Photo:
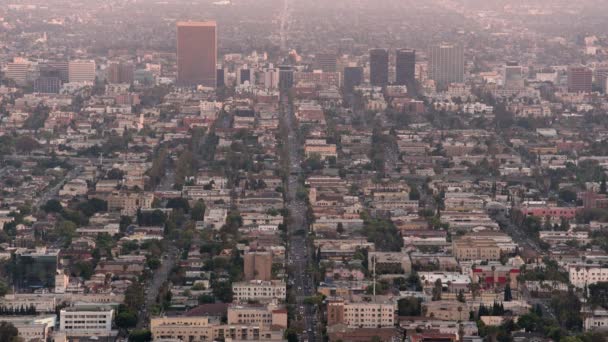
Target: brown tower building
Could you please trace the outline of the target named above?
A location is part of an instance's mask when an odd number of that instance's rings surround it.
[[[272,280],[272,253],[263,251],[254,251],[245,253],[244,258],[244,276],[245,280],[266,280],[264,281]]]
[[[592,81],[593,75],[591,70],[587,68],[583,67],[570,67],[568,70],[568,91],[572,93],[576,93],[581,92],[588,93],[592,92]]]
[[[217,60],[217,26],[215,21],[208,22],[181,22],[177,23],[177,48],[178,70],[177,80],[179,85],[186,86],[191,86],[202,85],[208,87],[216,87],[217,83],[217,72],[216,68]]]

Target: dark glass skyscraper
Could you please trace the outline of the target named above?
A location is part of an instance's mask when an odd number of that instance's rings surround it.
[[[415,83],[415,76],[416,54],[416,50],[406,49],[400,49],[396,51],[396,84],[399,85],[413,86]]]
[[[360,67],[344,67],[344,88],[346,92],[353,92],[354,88],[362,83],[363,79],[363,69]]]
[[[389,54],[387,49],[372,49],[369,51],[370,57],[370,83],[374,86],[385,86],[388,84],[389,70]]]

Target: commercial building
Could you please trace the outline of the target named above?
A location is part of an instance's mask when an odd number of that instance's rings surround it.
[[[27,76],[30,65],[27,61],[23,60],[17,60],[14,62],[8,63],[6,67],[5,77],[14,81],[17,85],[24,86],[27,82]]]
[[[261,280],[268,281],[272,279],[272,253],[264,251],[254,251],[250,252],[246,252],[244,256],[244,280]]]
[[[22,338],[24,342],[37,341],[46,341],[56,324],[56,315],[44,315],[42,316],[3,316],[1,320],[11,324],[18,329],[18,337]]]
[[[462,83],[464,80],[464,50],[462,46],[454,44],[444,44],[446,43],[433,46],[429,49],[429,75],[430,79],[434,80],[438,90],[446,90],[450,83]]]
[[[135,67],[133,63],[129,62],[124,62],[112,62],[108,65],[107,70],[107,79],[108,83],[125,83],[130,84],[134,82],[134,77]]]
[[[592,84],[593,74],[591,70],[585,67],[569,67],[568,70],[568,91],[572,93],[580,93],[578,92],[588,93],[592,91]]]
[[[257,341],[283,341],[283,337],[284,329],[278,328],[273,328],[266,325],[232,324],[221,324],[219,319],[206,316],[200,316],[190,317],[181,316],[179,317],[162,317],[152,318],[150,324],[150,329],[154,340],[168,339],[186,341],[210,341],[220,339],[244,340]]]
[[[282,91],[286,91],[292,88],[294,83],[294,71],[292,67],[290,66],[279,66],[279,89]]]
[[[360,85],[363,81],[363,68],[355,66],[351,67],[344,67],[344,79],[343,84],[346,92],[353,92],[355,87]]]
[[[336,54],[330,53],[318,53],[315,57],[315,68],[316,68],[325,72],[337,72],[337,58]]]
[[[411,49],[400,49],[396,51],[396,85],[405,85],[411,87],[415,85],[416,51]]]
[[[251,84],[252,82],[252,76],[251,69],[249,69],[245,66],[244,68],[238,70],[237,81],[238,85],[241,85],[247,82]]]
[[[251,281],[235,282],[232,286],[234,301],[242,303],[249,301],[256,301],[264,303],[272,302],[276,300],[281,301],[285,301],[286,297],[286,282],[279,280],[266,281],[258,280],[253,280]]]
[[[208,22],[181,22],[177,23],[177,62],[178,66],[177,83],[182,86],[196,86],[200,85],[213,88],[217,86],[217,25],[213,20]]]
[[[80,60],[69,61],[68,67],[69,79],[69,83],[87,83],[91,84],[95,82],[96,72],[96,65],[95,61],[89,60],[90,61]]]
[[[280,308],[272,304],[267,305],[232,305],[228,308],[227,315],[227,324],[242,324],[262,326],[274,326],[283,328],[287,328],[287,310]]]
[[[372,49],[369,51],[370,65],[370,81],[371,85],[376,86],[382,87],[387,85],[389,81],[389,53],[387,49]]]
[[[501,250],[497,243],[493,240],[489,238],[477,239],[469,236],[465,236],[455,240],[452,242],[453,248],[453,254],[455,258],[461,261],[475,261],[479,260],[484,261],[495,261],[500,260]]]
[[[105,306],[86,306],[78,306],[70,307],[60,310],[60,331],[64,332],[69,336],[109,336],[113,335],[112,326],[114,310]]]
[[[604,267],[600,265],[596,264],[572,264],[568,266],[569,279],[571,284],[579,288],[583,288],[586,286],[600,282],[604,282],[608,281],[608,267]]]
[[[19,250],[15,252],[15,262],[16,266],[13,273],[13,280],[18,289],[30,289],[51,288],[55,288],[55,275],[58,265],[58,250],[48,249],[45,247],[40,247],[33,250]]]
[[[512,90],[515,90],[524,88],[524,84],[523,71],[522,67],[516,62],[510,61],[505,64],[504,69],[504,76],[503,74],[504,82],[504,88]]]
[[[342,298],[333,298],[327,300],[327,325],[330,326],[337,324],[344,324],[349,327],[354,328],[366,328],[393,327],[395,322],[395,316],[396,304],[389,300],[385,301],[377,300],[350,302]]]

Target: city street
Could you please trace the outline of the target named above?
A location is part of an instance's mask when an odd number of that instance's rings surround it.
[[[289,160],[290,172],[286,186],[287,192],[287,207],[292,216],[288,230],[288,261],[291,271],[289,278],[295,293],[297,308],[297,314],[302,317],[304,329],[302,341],[316,341],[321,338],[317,333],[315,305],[307,305],[303,303],[304,298],[315,294],[315,286],[313,278],[308,269],[311,261],[311,255],[307,241],[308,223],[306,218],[307,206],[305,202],[297,198],[296,194],[298,189],[302,158],[297,138],[297,130],[292,106],[285,97],[282,103],[282,110],[284,117],[284,122],[287,127],[288,134],[287,141],[289,152]],[[302,229],[307,233],[302,235]]]

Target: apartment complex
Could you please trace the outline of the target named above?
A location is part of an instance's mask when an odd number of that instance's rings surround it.
[[[275,300],[284,301],[286,298],[286,282],[279,280],[264,281],[260,280],[253,280],[251,281],[235,282],[232,286],[234,297],[234,301],[243,303],[249,301],[270,302]]]
[[[372,300],[368,301],[359,301],[353,302],[340,298],[335,298],[327,300],[327,312],[328,326],[339,324],[343,324],[353,328],[367,328],[390,327],[394,326],[396,305],[391,300],[383,301],[376,301]]]

